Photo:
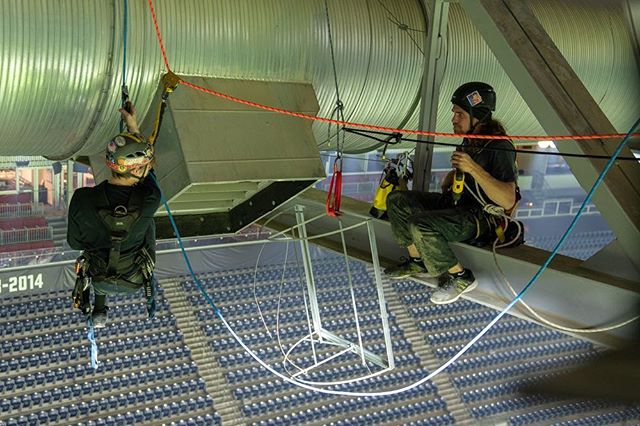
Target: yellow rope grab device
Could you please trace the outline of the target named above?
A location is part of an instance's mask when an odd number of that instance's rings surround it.
[[[173,92],[181,80],[176,74],[169,70],[168,72],[164,74],[161,80],[164,87],[158,107],[154,123],[152,132],[148,139],[148,144],[154,145],[160,129],[164,112],[166,108],[169,94]]]

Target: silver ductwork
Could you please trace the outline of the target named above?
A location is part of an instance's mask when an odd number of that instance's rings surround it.
[[[123,58],[123,1],[67,0],[16,0],[3,2],[0,38],[0,155],[41,155],[56,159],[93,154],[101,150],[106,140],[117,131]],[[311,82],[316,92],[321,116],[330,117],[336,98],[323,0],[155,0],[155,4],[172,68],[177,74],[268,81]],[[347,120],[396,127],[417,128],[424,31],[428,28],[420,0],[328,0],[335,47],[337,77]],[[640,114],[640,82],[633,33],[626,15],[627,2],[620,0],[541,0],[529,2],[540,21],[618,131],[624,132]],[[500,103],[495,116],[502,118],[511,134],[540,134],[542,129],[460,6],[452,3],[446,47],[447,66],[442,84],[437,131],[449,132],[449,96],[456,86],[467,80],[484,80],[496,86]],[[128,86],[142,116],[150,109],[163,66],[146,0],[130,1],[126,73]],[[345,146],[347,152],[367,151],[376,146],[370,140],[348,134]],[[316,145],[323,150],[335,149],[335,143],[327,143],[327,124],[314,123]]]

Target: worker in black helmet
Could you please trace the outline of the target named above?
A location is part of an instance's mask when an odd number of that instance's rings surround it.
[[[155,261],[155,225],[153,217],[161,202],[161,194],[153,174],[154,148],[139,131],[134,109],[132,105],[127,110],[123,108],[120,112],[128,131],[116,136],[108,142],[105,153],[106,164],[111,172],[111,176],[95,187],[78,189],[74,194],[69,207],[67,240],[71,247],[83,251],[76,268],[79,278],[73,293],[74,305],[91,318],[95,327],[105,327],[107,320],[106,295],[134,293],[143,288],[145,293],[148,317],[152,318],[155,314],[156,305],[155,298],[156,290],[153,272]],[[93,309],[88,301],[89,287],[93,287],[95,296]]]
[[[504,139],[474,139],[473,134],[506,135],[505,128],[492,115],[496,105],[496,93],[490,85],[480,82],[470,82],[459,87],[452,96],[452,123],[454,132],[467,135],[451,158],[452,169],[442,182],[442,193],[426,193],[418,191],[393,191],[387,199],[387,210],[393,234],[397,242],[408,249],[409,258],[399,265],[385,269],[385,273],[392,278],[402,278],[422,274],[438,277],[438,289],[431,295],[431,302],[438,304],[451,303],[477,286],[474,274],[457,260],[448,243],[472,240],[491,231],[492,221],[484,208],[484,204],[493,204],[508,213],[513,210],[519,198],[517,187],[517,170],[514,151],[485,150],[489,146],[500,149],[513,149],[512,143]]]

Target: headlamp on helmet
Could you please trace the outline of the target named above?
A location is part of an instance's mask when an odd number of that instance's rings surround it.
[[[120,133],[108,142],[106,150],[106,163],[109,168],[120,174],[125,174],[132,170],[149,164],[154,159],[154,149],[152,145],[148,143],[142,135],[127,133]]]

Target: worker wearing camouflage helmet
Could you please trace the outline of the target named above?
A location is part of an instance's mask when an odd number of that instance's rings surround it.
[[[413,275],[427,274],[438,278],[438,289],[431,295],[431,302],[438,304],[451,303],[478,285],[472,270],[465,268],[458,260],[447,243],[472,240],[492,231],[492,220],[484,209],[485,201],[501,208],[508,213],[514,208],[520,196],[516,185],[517,171],[512,142],[504,139],[474,139],[473,134],[506,135],[502,124],[491,116],[496,107],[496,93],[490,85],[480,82],[472,82],[461,85],[452,95],[452,122],[454,133],[467,135],[451,158],[452,169],[441,183],[442,193],[428,193],[417,191],[393,191],[387,199],[387,210],[393,234],[397,242],[408,250],[409,258],[398,266],[387,268],[385,273],[392,278],[405,278]]]
[[[95,187],[81,188],[74,193],[69,209],[67,241],[71,247],[83,251],[76,267],[79,279],[87,276],[95,295],[93,309],[88,300],[89,286],[76,283],[74,294],[74,305],[91,318],[95,327],[105,327],[107,320],[106,296],[132,293],[144,288],[149,318],[155,315],[156,304],[155,300],[156,288],[153,272],[155,261],[155,225],[153,217],[160,204],[161,194],[153,172],[154,148],[139,131],[134,109],[132,105],[129,110],[119,109],[128,131],[116,136],[108,142],[105,153],[106,164],[111,172],[110,177]]]

